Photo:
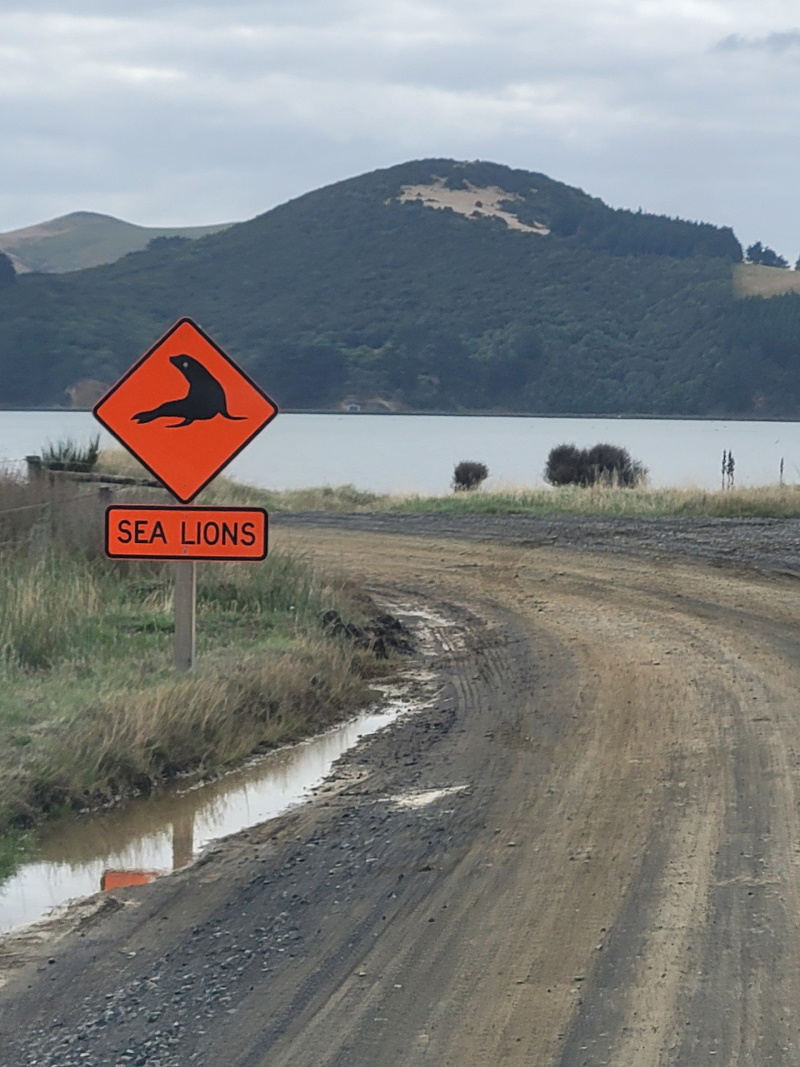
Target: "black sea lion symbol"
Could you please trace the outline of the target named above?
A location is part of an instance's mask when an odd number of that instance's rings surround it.
[[[182,398],[165,402],[151,410],[140,412],[132,416],[132,420],[141,424],[150,422],[160,418],[179,418],[183,421],[172,424],[171,429],[190,425],[195,421],[211,419],[218,415],[233,421],[243,421],[247,418],[229,415],[224,388],[202,364],[186,353],[170,357],[170,362],[183,374],[189,385],[188,393]]]

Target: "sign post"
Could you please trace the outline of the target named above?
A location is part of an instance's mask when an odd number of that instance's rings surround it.
[[[267,554],[267,512],[259,508],[186,507],[278,413],[276,403],[200,328],[190,318],[181,319],[133,365],[93,408],[96,419],[164,485],[176,502],[176,506],[110,506],[106,511],[105,552],[112,558],[176,560],[174,600],[175,610],[174,660],[177,670],[190,671],[195,659],[196,603],[196,560],[263,560]]]
[[[196,611],[196,563],[194,559],[175,562],[174,613],[174,665],[179,672],[187,672],[193,668],[195,659]]]
[[[196,645],[196,563],[194,559],[181,559],[174,563],[174,576],[173,610],[174,618],[173,661],[175,669],[183,674],[194,668]]]

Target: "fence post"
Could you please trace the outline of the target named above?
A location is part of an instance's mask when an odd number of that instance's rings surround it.
[[[41,478],[43,474],[43,465],[42,458],[37,455],[25,456],[28,472],[28,481],[33,482]]]

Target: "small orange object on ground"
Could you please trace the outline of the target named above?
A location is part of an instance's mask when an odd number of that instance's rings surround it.
[[[156,880],[164,872],[136,870],[117,870],[111,869],[105,871],[101,878],[101,892],[133,886],[148,884]]]
[[[180,319],[111,389],[92,410],[99,422],[184,504],[190,502],[277,414],[276,404],[189,318]]]
[[[263,560],[267,554],[267,512],[262,508],[189,507],[112,505],[106,510],[106,554],[112,558],[181,560],[185,559],[222,560]]]

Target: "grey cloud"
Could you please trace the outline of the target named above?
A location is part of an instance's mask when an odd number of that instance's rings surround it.
[[[127,0],[44,0],[6,0],[3,6],[4,13],[28,15],[37,13],[50,16],[66,15],[79,17],[100,15],[126,18],[132,15],[147,14],[154,12],[167,16],[173,13],[191,12],[195,15],[201,12],[216,12],[220,18],[233,19],[246,12],[257,14],[259,21],[282,16],[296,21],[300,14],[310,21],[326,10],[338,12],[347,5],[346,0],[338,4],[332,4],[324,0],[302,0],[301,4],[292,0],[138,0],[134,6]]]
[[[777,227],[793,225],[794,213],[774,212],[779,175],[796,172],[788,145],[800,111],[800,89],[768,77],[773,54],[800,44],[800,31],[714,41],[726,30],[764,32],[745,0],[728,0],[726,22],[702,21],[703,4],[634,5],[627,0],[569,0],[534,11],[526,0],[264,0],[68,0],[5,0],[0,16],[0,231],[78,208],[102,210],[148,224],[198,223],[250,217],[302,192],[374,168],[421,156],[481,157],[549,173],[614,203],[743,226],[743,236],[791,252],[791,243],[776,236]],[[751,60],[733,64],[730,53],[748,51]]]
[[[714,50],[722,52],[761,52],[782,53],[791,49],[800,48],[800,30],[790,30],[779,32],[774,32],[766,36],[749,38],[734,34],[727,36],[715,44]]]

